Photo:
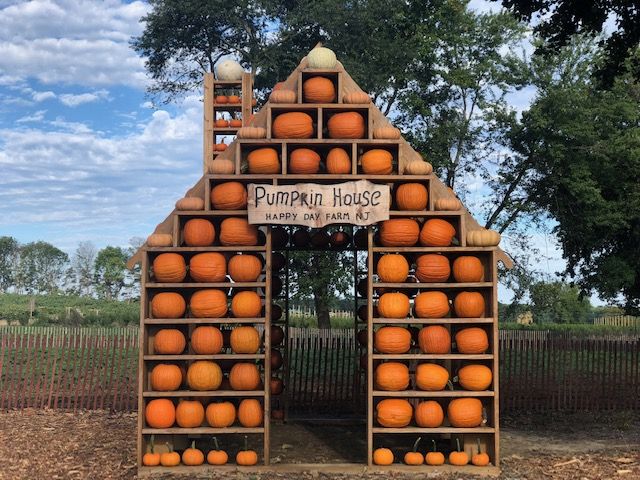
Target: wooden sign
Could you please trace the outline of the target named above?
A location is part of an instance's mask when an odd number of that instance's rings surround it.
[[[248,219],[250,224],[293,224],[317,228],[332,224],[370,225],[389,218],[390,190],[388,185],[375,184],[364,180],[328,185],[305,183],[290,185],[248,184]]]

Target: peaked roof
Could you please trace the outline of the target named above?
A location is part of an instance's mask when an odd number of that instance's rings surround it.
[[[403,164],[415,159],[422,160],[422,156],[412,148],[410,144],[401,135],[399,147],[399,158],[405,162],[399,165],[399,171],[402,171]],[[344,68],[339,61],[334,69],[342,74],[342,94],[363,91]],[[430,194],[434,199],[451,197],[455,196],[451,190],[439,179],[434,175],[431,184]],[[298,74],[307,68],[308,64],[307,57],[304,57],[296,68],[283,83],[282,89],[297,90]],[[372,104],[369,112],[372,117],[374,127],[391,125],[391,121],[382,113],[376,105]],[[266,128],[268,111],[267,107],[270,102],[266,102],[254,116],[248,126],[261,126]],[[174,209],[161,223],[157,225],[153,233],[172,233],[173,225],[173,218],[178,210]],[[186,192],[185,197],[197,197],[204,198],[205,192],[206,173],[197,183]],[[465,224],[465,231],[477,230],[483,228],[473,217],[469,211],[463,205],[464,213],[462,220]],[[133,268],[137,263],[141,263],[143,253],[146,248],[146,242],[129,260],[127,264],[129,268]],[[508,254],[498,247],[497,252],[497,259],[503,263],[506,268],[512,268],[513,262]],[[234,160],[235,151],[235,141],[216,158]],[[205,159],[205,172],[209,172],[209,165],[212,159]]]

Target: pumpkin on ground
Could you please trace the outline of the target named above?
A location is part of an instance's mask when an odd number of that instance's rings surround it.
[[[457,349],[459,353],[470,354],[481,354],[486,353],[489,348],[489,343],[487,334],[484,329],[477,327],[469,327],[461,330],[456,333],[455,338]]]
[[[179,427],[186,428],[193,428],[201,426],[204,420],[205,414],[203,405],[199,401],[181,400],[176,409],[176,422]]]
[[[217,184],[212,189],[210,194],[212,207],[217,210],[241,210],[247,208],[247,189],[243,183],[232,181]]]
[[[385,254],[378,261],[376,269],[380,282],[391,283],[400,283],[405,282],[409,273],[409,264],[404,256],[399,254]]]
[[[190,340],[190,344],[193,350],[196,354],[209,355],[214,355],[220,353],[223,347],[223,337],[221,332],[217,327],[211,326],[198,326],[192,332]]]
[[[326,165],[327,173],[332,174],[349,174],[352,170],[352,166],[351,157],[343,148],[335,147],[328,152],[326,159]]]
[[[195,466],[202,465],[205,459],[204,454],[201,450],[197,449],[195,445],[196,443],[194,439],[191,444],[190,448],[185,449],[182,455],[182,463],[187,466]]]
[[[240,291],[232,297],[231,308],[232,313],[235,318],[254,318],[261,317],[262,305],[260,296],[254,291]]]
[[[410,424],[413,413],[413,409],[411,405],[407,400],[403,399],[388,398],[379,402],[376,406],[376,417],[379,424],[384,427],[395,428],[404,427]]]
[[[406,328],[393,326],[385,326],[375,331],[374,342],[374,347],[378,352],[388,354],[401,354],[409,351],[411,344],[411,334]]]
[[[453,275],[456,282],[465,283],[482,282],[484,275],[484,268],[480,258],[473,256],[460,256],[453,261]]]
[[[426,428],[436,428],[441,426],[444,421],[444,412],[441,406],[437,401],[430,400],[420,402],[416,405],[414,415],[417,427]]]
[[[444,292],[436,291],[423,291],[416,296],[414,300],[414,311],[417,318],[442,318],[449,314],[449,301],[447,296]]]
[[[193,293],[190,300],[190,310],[192,315],[197,318],[220,318],[225,316],[228,310],[227,303],[227,296],[222,290],[216,289],[203,289]]]
[[[387,448],[376,448],[373,453],[373,463],[376,465],[387,466],[393,464],[394,460],[394,456],[392,451]]]
[[[375,386],[378,390],[389,391],[399,391],[406,390],[409,385],[409,370],[407,366],[398,362],[385,362],[376,367],[374,377]]]
[[[226,401],[218,402],[211,403],[207,406],[205,414],[207,422],[212,428],[225,428],[231,426],[235,422],[236,416],[236,409],[232,402]]]
[[[262,263],[257,256],[249,254],[239,254],[233,256],[228,263],[228,270],[230,276],[234,282],[256,282],[262,271]]]
[[[401,247],[406,246],[412,246],[417,243],[420,232],[420,228],[417,222],[413,219],[399,218],[387,220],[381,222],[379,236],[381,245],[388,247],[397,246]]]
[[[461,318],[481,318],[485,316],[485,303],[484,296],[479,292],[461,291],[456,296],[453,305],[456,315]]]
[[[365,121],[363,116],[357,112],[342,112],[334,114],[330,117],[327,123],[329,138],[338,139],[355,139],[364,138],[365,134]]]
[[[385,149],[375,148],[366,151],[360,158],[362,172],[371,175],[388,175],[392,173],[393,169],[393,157],[392,153]]]
[[[260,336],[256,328],[252,326],[238,326],[231,331],[230,341],[230,345],[234,353],[243,354],[254,354],[258,352],[261,344]]]
[[[319,172],[321,159],[319,154],[313,150],[308,148],[297,148],[290,153],[289,158],[288,172],[292,174],[315,174]]]
[[[183,241],[186,246],[195,247],[210,246],[214,243],[216,236],[214,225],[209,220],[198,218],[187,220],[183,228]]]
[[[153,295],[151,302],[151,312],[153,318],[162,318],[173,319],[183,317],[186,310],[186,303],[183,297],[179,293],[173,292],[161,292]]]
[[[426,186],[420,183],[405,183],[398,186],[395,191],[395,198],[398,209],[404,211],[421,211],[427,209],[428,199],[428,192]]]
[[[260,374],[258,368],[255,364],[246,362],[240,362],[233,365],[229,375],[229,381],[232,389],[238,391],[244,391],[255,390],[259,388],[261,381]]]
[[[149,375],[150,384],[153,391],[174,391],[178,389],[182,383],[182,372],[177,365],[169,364],[162,364],[162,363],[154,366]]]
[[[280,173],[281,169],[279,156],[277,150],[271,147],[263,147],[250,151],[247,156],[248,172],[251,174],[275,174]]]
[[[447,416],[451,425],[457,428],[472,428],[479,427],[483,421],[482,402],[476,398],[467,397],[465,398],[457,398],[450,401],[447,410]]]
[[[175,406],[169,399],[154,399],[147,403],[145,410],[145,419],[146,423],[149,427],[158,429],[169,428],[175,423]]]
[[[446,282],[449,278],[451,271],[449,260],[446,256],[439,254],[425,254],[419,256],[416,260],[416,265],[415,276],[420,282],[431,283],[439,283]]]
[[[420,232],[419,239],[421,246],[428,246],[443,247],[450,246],[456,234],[455,228],[447,221],[437,218],[432,218],[425,222]]]
[[[254,428],[262,425],[264,413],[261,403],[256,399],[243,399],[240,403],[238,409],[238,419],[241,425],[246,428]]]
[[[293,138],[311,138],[314,133],[313,120],[311,116],[303,112],[287,112],[276,116],[272,123],[272,133],[274,138],[284,138],[288,139]]]
[[[384,293],[378,301],[378,312],[381,317],[388,318],[404,318],[408,316],[410,308],[409,298],[405,294],[397,292],[390,293]]]
[[[477,391],[483,391],[489,388],[493,379],[491,369],[485,365],[477,364],[469,364],[459,369],[458,374],[458,381],[461,387],[466,390]]]
[[[418,335],[418,341],[420,349],[423,353],[432,354],[448,354],[451,350],[451,337],[449,332],[443,325],[429,325],[421,329]]]
[[[336,90],[333,82],[329,78],[318,76],[312,77],[304,81],[303,86],[303,98],[306,103],[331,103],[336,101]]]
[[[218,389],[221,384],[223,375],[220,366],[215,362],[207,360],[198,360],[189,365],[187,372],[187,384],[191,389],[199,391],[213,391]]]
[[[220,243],[225,246],[254,246],[258,244],[258,230],[256,226],[249,224],[247,218],[229,217],[221,221],[220,230]]]
[[[422,363],[417,366],[415,376],[417,388],[424,391],[441,391],[445,389],[449,380],[449,374],[446,368],[433,363]]]
[[[189,272],[191,279],[195,282],[225,282],[227,272],[226,267],[226,260],[223,254],[216,252],[205,252],[194,255],[189,262]]]
[[[186,340],[184,335],[180,330],[172,328],[163,328],[155,333],[153,337],[153,350],[154,354],[171,355],[177,355],[182,353],[186,346]]]

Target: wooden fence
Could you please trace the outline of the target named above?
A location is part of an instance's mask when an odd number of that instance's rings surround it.
[[[36,408],[136,410],[138,331],[134,328],[5,327],[0,327],[0,409]],[[505,330],[500,332],[501,366],[500,372],[501,408],[504,413],[516,413],[524,411],[602,411],[622,409],[640,410],[640,334],[586,336],[562,332]],[[351,330],[290,328],[290,379],[286,386],[290,412],[336,413],[359,414],[364,404],[365,378],[357,366],[360,352]]]
[[[594,318],[594,325],[606,325],[620,327],[640,327],[640,317],[633,316],[627,315],[614,315],[608,316],[598,317]]]

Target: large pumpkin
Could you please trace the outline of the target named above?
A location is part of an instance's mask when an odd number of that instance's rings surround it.
[[[396,428],[408,426],[411,421],[413,410],[412,406],[407,400],[394,398],[381,400],[376,406],[376,416],[378,423],[384,427]]]
[[[443,325],[429,325],[421,329],[418,335],[418,342],[421,352],[429,354],[448,354],[451,350],[451,337],[449,332]]]
[[[416,405],[414,415],[417,427],[428,428],[436,428],[441,426],[444,420],[444,412],[440,404],[436,401],[433,400],[423,401]]]
[[[221,368],[217,363],[206,360],[198,360],[189,365],[187,372],[187,384],[192,390],[203,391],[209,391],[216,390],[220,387],[223,377]]]
[[[158,391],[173,391],[178,390],[182,382],[182,372],[177,365],[169,364],[157,364],[151,371],[149,375],[150,384],[152,389]]]
[[[227,298],[224,292],[218,289],[205,289],[194,292],[190,300],[190,310],[192,315],[197,318],[220,318],[225,316],[228,310],[227,305]]]
[[[218,184],[213,187],[210,194],[212,207],[217,210],[239,210],[247,208],[247,190],[244,184],[233,181]]]
[[[176,422],[179,427],[186,428],[191,428],[200,427],[204,421],[205,413],[202,403],[198,401],[181,400],[176,409]]]
[[[173,292],[161,292],[154,295],[151,301],[151,313],[153,318],[179,318],[185,315],[186,308],[186,303],[183,297],[179,293]]]
[[[334,69],[337,63],[336,55],[331,49],[324,47],[314,47],[309,53],[306,58],[307,58],[308,67],[314,69],[328,69],[326,70]]]
[[[211,326],[197,326],[191,334],[190,343],[193,350],[196,354],[209,355],[214,355],[220,353],[223,347],[223,337],[221,332],[217,327]]]
[[[474,256],[460,256],[453,261],[453,275],[456,282],[464,283],[467,282],[482,282],[484,275],[484,268],[480,259]]]
[[[483,295],[478,292],[462,291],[456,295],[453,305],[456,315],[461,318],[480,318],[485,316],[485,301]]]
[[[231,304],[231,310],[234,317],[239,318],[253,318],[260,317],[262,305],[260,296],[254,291],[241,291],[234,295]]]
[[[183,256],[176,253],[162,253],[153,260],[153,271],[154,277],[157,282],[175,283],[180,282],[186,277],[186,264]]]
[[[186,340],[184,335],[180,330],[173,328],[165,328],[157,331],[153,338],[153,350],[155,354],[170,355],[177,355],[182,353],[186,346]]]
[[[287,112],[279,115],[272,121],[272,134],[274,138],[311,138],[314,133],[313,120],[311,116],[303,112]]]
[[[252,326],[238,326],[231,331],[230,341],[230,345],[234,353],[245,354],[255,354],[259,350],[261,343],[260,336],[257,330]]]
[[[417,243],[420,231],[420,227],[416,221],[412,219],[398,218],[383,221],[380,227],[379,236],[381,245],[389,247],[394,246],[412,246]]]
[[[378,352],[388,354],[401,354],[409,351],[411,344],[411,334],[405,327],[386,326],[376,330],[374,338],[374,347]]]
[[[417,388],[424,391],[439,391],[444,390],[449,380],[449,374],[446,368],[433,363],[422,363],[417,366],[415,375],[416,385]]]
[[[235,255],[228,261],[228,272],[234,282],[256,282],[262,270],[262,264],[259,258],[254,255],[248,254],[244,254],[240,255]]]
[[[449,301],[447,296],[445,293],[438,291],[424,291],[417,295],[414,300],[414,309],[415,315],[419,318],[444,318],[449,312]]]
[[[466,354],[484,354],[489,348],[489,343],[487,334],[484,329],[477,327],[469,327],[456,332],[455,339],[458,352]]]
[[[251,174],[274,174],[281,173],[281,169],[279,157],[277,150],[271,147],[263,147],[250,151],[247,156],[248,172]]]
[[[450,275],[451,270],[449,261],[446,256],[438,254],[426,254],[419,256],[416,260],[416,265],[415,276],[420,282],[431,283],[446,282]]]
[[[233,365],[229,375],[229,381],[232,389],[238,391],[244,391],[255,390],[259,388],[261,381],[260,374],[258,368],[254,363],[242,362]]]
[[[393,169],[393,155],[389,151],[382,149],[369,149],[360,158],[361,166],[363,173],[371,175],[387,175],[392,173]]]
[[[482,402],[476,398],[455,398],[449,404],[447,410],[447,416],[451,425],[457,428],[473,428],[478,427],[483,423],[482,406]]]
[[[459,369],[458,374],[458,381],[461,387],[466,390],[477,391],[487,390],[491,385],[493,378],[491,369],[485,365],[477,364],[469,364]]]
[[[261,403],[256,399],[243,399],[239,405],[237,415],[241,425],[246,428],[254,428],[263,424],[264,412]]]
[[[308,148],[297,148],[289,153],[289,159],[288,172],[292,174],[315,174],[319,172],[321,159],[319,154],[313,150]]]
[[[196,282],[224,282],[226,278],[226,261],[224,255],[218,252],[205,252],[194,255],[190,260],[189,265],[189,271],[191,279]]]
[[[428,199],[428,192],[426,187],[420,183],[406,183],[396,187],[395,194],[396,204],[398,209],[404,211],[421,211],[427,209]]]
[[[146,404],[145,411],[145,418],[147,426],[159,429],[172,427],[175,422],[175,406],[169,399],[155,399]]]
[[[326,169],[328,174],[347,174],[351,173],[352,169],[351,156],[343,148],[335,147],[328,152],[326,159]]]
[[[409,265],[405,257],[399,254],[385,254],[378,261],[376,269],[380,282],[397,283],[401,283],[406,280],[409,272]]]
[[[303,95],[305,103],[333,103],[336,99],[336,92],[335,87],[332,81],[325,77],[318,76],[307,79],[303,84]]]
[[[258,244],[258,230],[256,226],[249,224],[246,218],[229,217],[223,220],[220,227],[220,244],[227,246],[253,246]]]
[[[230,426],[235,422],[236,414],[236,409],[232,402],[225,401],[223,402],[217,402],[209,404],[206,409],[205,416],[209,425],[214,428],[225,428]]]
[[[391,293],[386,293],[381,296],[378,302],[378,312],[381,317],[388,318],[404,318],[408,316],[410,308],[409,298],[405,294],[397,292],[393,292]]]
[[[357,112],[343,112],[332,115],[329,119],[327,123],[329,138],[340,139],[357,139],[365,137],[365,122],[363,116]]]
[[[195,218],[187,221],[183,228],[183,241],[186,246],[197,247],[213,245],[216,237],[216,234],[214,226],[211,222],[205,219]]]
[[[379,364],[375,370],[374,380],[376,389],[386,391],[399,391],[406,390],[409,385],[409,370],[407,366],[398,362],[386,362],[386,363]]]
[[[456,233],[455,228],[448,222],[442,219],[434,218],[426,221],[421,229],[419,237],[420,244],[424,246],[432,246],[441,247],[450,246]]]

